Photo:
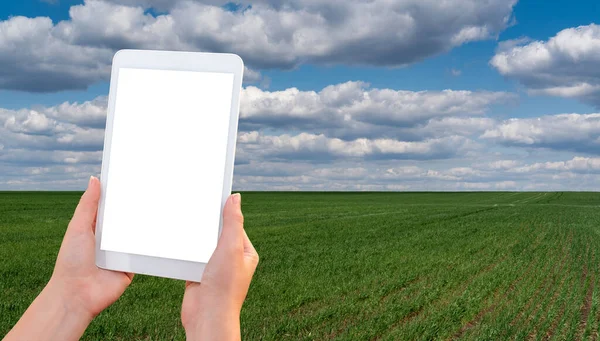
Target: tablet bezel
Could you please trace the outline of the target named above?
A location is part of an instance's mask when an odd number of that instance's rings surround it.
[[[241,88],[244,66],[242,59],[235,54],[168,51],[134,50],[120,50],[115,55],[113,59],[111,75],[101,173],[101,195],[99,203],[96,224],[96,241],[95,245],[96,265],[104,269],[200,282],[206,263],[188,261],[101,250],[100,245],[102,233],[104,201],[108,180],[108,168],[110,161],[110,155],[114,112],[118,82],[119,68],[126,68],[227,73],[234,74],[232,99],[224,180],[222,193],[221,212],[228,197],[231,193],[237,134]],[[219,223],[219,237],[222,229],[222,214]]]

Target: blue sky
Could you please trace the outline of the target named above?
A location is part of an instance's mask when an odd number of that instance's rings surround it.
[[[269,89],[278,90],[294,87],[304,90],[320,89],[328,85],[353,80],[369,81],[374,87],[385,87],[410,90],[479,89],[494,91],[518,91],[519,86],[516,82],[506,79],[488,65],[498,42],[494,40],[487,40],[464,45],[405,68],[392,69],[388,68],[351,66],[344,65],[326,66],[303,65],[293,70],[268,70],[263,72],[270,80]],[[578,1],[575,7],[572,1],[561,0],[550,1],[519,1],[514,8],[516,23],[499,33],[499,40],[515,39],[526,36],[538,40],[544,40],[565,28],[594,23],[600,16],[600,6],[596,1],[588,0]],[[8,108],[20,108],[33,104],[52,105],[65,101],[76,101],[89,100],[108,93],[108,82],[95,83],[88,91],[63,92],[40,94],[33,94],[25,92],[0,91],[0,100]],[[83,4],[83,1],[67,0],[44,1],[38,0],[7,1],[0,5],[0,19],[7,19],[12,16],[48,16],[54,23],[69,19],[69,9],[74,5]],[[556,98],[535,98],[523,97],[521,106],[513,109],[516,114],[524,115],[537,115],[536,111],[546,112],[593,111],[592,107],[579,103],[575,100]],[[462,71],[460,77],[452,76],[451,69]]]
[[[333,8],[328,2],[259,0],[242,3],[250,8],[243,13],[220,0],[123,0],[55,1],[25,0],[0,3],[0,65],[7,71],[0,74],[0,122],[5,132],[0,132],[0,189],[80,189],[88,173],[99,173],[103,115],[103,96],[107,95],[109,59],[117,48],[139,48],[234,52],[240,54],[248,67],[241,112],[239,158],[233,185],[238,189],[362,190],[597,190],[596,180],[600,171],[600,131],[595,114],[600,103],[600,74],[588,71],[600,67],[600,30],[593,21],[600,16],[600,6],[594,1],[573,1],[451,0],[447,9],[435,2],[400,0],[394,6],[384,1],[373,1],[370,6],[355,0]],[[331,176],[346,170],[348,177]],[[284,14],[291,21],[282,25]]]

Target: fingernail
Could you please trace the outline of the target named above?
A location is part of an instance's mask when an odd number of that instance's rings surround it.
[[[90,176],[90,178],[88,184],[88,189],[92,184],[93,182],[98,180],[99,179],[94,176]]]
[[[241,200],[241,196],[240,193],[236,193],[232,195],[232,202],[235,204],[240,204]]]

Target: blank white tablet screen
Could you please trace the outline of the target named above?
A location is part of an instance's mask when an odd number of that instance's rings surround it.
[[[106,181],[101,246],[102,250],[206,263],[215,249],[218,237],[234,74],[201,72],[120,68],[118,72],[118,81],[114,111],[109,165],[107,174],[102,174],[102,181]]]

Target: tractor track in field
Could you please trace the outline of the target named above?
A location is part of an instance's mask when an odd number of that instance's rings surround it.
[[[379,305],[381,306],[385,305],[388,300],[394,297],[407,289],[412,285],[424,282],[430,278],[427,276],[420,276],[404,283],[400,287],[393,289],[386,293],[381,297],[379,301]],[[346,330],[350,322],[354,322],[360,318],[357,315],[353,318],[345,318],[341,326],[331,332],[328,336],[329,339],[334,339],[339,335]],[[473,258],[484,252],[486,248],[482,248],[473,255]],[[453,266],[448,268],[448,271],[452,271],[458,264],[456,264]],[[407,317],[415,313],[420,313],[417,311],[411,311]],[[371,318],[373,314],[368,315],[370,316],[363,316],[363,318]],[[402,298],[404,299],[408,299],[408,295]]]
[[[592,299],[592,295],[594,290],[595,282],[595,271],[591,271],[592,273],[590,277],[589,270],[590,266],[589,265],[590,262],[588,257],[582,276],[582,283],[584,284],[590,278],[585,297],[580,310],[580,320],[577,333],[576,340],[582,340],[587,324],[588,317],[591,310]],[[586,250],[586,256],[590,246],[588,242]],[[592,262],[593,262],[595,258],[595,252],[593,253]]]
[[[389,300],[406,290],[412,285],[424,282],[430,278],[430,276],[422,275],[407,281],[400,286],[389,291],[379,298],[379,305],[382,306]],[[316,311],[317,313],[327,309],[328,305],[324,304],[323,300],[314,300],[301,305],[290,312],[290,316],[297,316],[307,311],[316,312],[312,309],[317,307]],[[337,328],[329,333],[329,339],[335,338],[346,330],[348,326],[357,321],[362,317],[356,316],[344,319],[340,327]],[[475,258],[485,251],[486,247],[482,247],[471,256]],[[362,290],[359,287],[351,292],[353,294],[359,294]],[[452,266],[448,267],[448,271],[451,271],[460,264],[455,264]],[[342,301],[346,300],[348,295],[340,296]],[[361,316],[366,319],[371,318],[373,314],[368,315],[370,316]],[[408,294],[402,298],[407,299],[409,298]],[[509,248],[515,245],[515,242],[509,246]],[[408,314],[417,313],[417,311],[413,311]]]
[[[547,305],[545,313],[534,327],[532,331],[527,335],[527,340],[536,340],[539,330],[539,329],[546,320],[548,316],[549,311],[554,305],[554,303],[562,291],[564,287],[567,276],[562,276],[560,282],[549,301]],[[568,267],[566,273],[570,273],[572,269],[572,262],[568,262]],[[562,315],[562,312],[564,312],[564,306],[563,306],[560,314],[555,317],[559,319]],[[546,333],[542,339],[548,335]]]
[[[493,312],[497,307],[503,304],[508,295],[514,291],[516,287],[530,272],[534,264],[538,265],[539,261],[537,262],[530,262],[526,269],[512,282],[504,293],[500,297],[500,288],[497,288],[492,295],[498,303],[494,303],[478,312],[475,317],[465,324],[455,333],[449,338],[446,340],[458,340],[465,332],[479,324],[486,315]],[[535,251],[541,242],[542,235],[538,235],[531,251]],[[526,226],[522,221],[519,226],[519,230],[525,230]]]
[[[423,282],[428,278],[424,276],[421,276],[409,281],[405,283],[401,286],[390,291],[380,298],[379,305],[384,305],[387,300],[396,295],[406,290],[411,285]],[[353,323],[360,318],[357,315],[352,318],[345,318],[340,326],[334,330],[329,333],[327,339],[334,339],[344,332],[352,322]]]
[[[543,337],[542,340],[549,340],[553,337],[556,332],[560,322],[564,314],[568,301],[569,300],[565,299],[562,304],[558,313],[554,318],[550,326]],[[572,241],[571,235],[568,242],[569,245]]]
[[[404,291],[410,286],[414,284],[420,283],[426,280],[427,279],[424,275],[420,277],[416,278],[407,282],[401,286],[397,288],[391,290],[385,294],[380,298],[380,305],[384,304],[392,297]]]
[[[561,337],[563,337],[563,339],[566,339],[573,322],[571,318],[564,323],[564,324],[560,326],[559,331],[561,331]],[[584,274],[585,264],[582,268],[582,272],[580,278],[580,283],[581,291],[585,293],[584,278]],[[575,334],[572,339],[574,339],[577,335],[579,328],[580,323],[581,319],[579,322],[576,322],[575,330]],[[575,290],[572,296],[572,302],[574,302],[576,297],[577,297],[577,292],[576,294]],[[578,261],[581,261],[581,254],[577,257]],[[581,312],[581,307],[579,308],[580,312]],[[585,303],[585,297],[584,299],[583,303],[584,301]]]
[[[460,205],[463,207],[486,207],[477,210],[453,215],[451,216],[439,219],[435,219],[418,224],[419,227],[428,226],[436,223],[452,221],[453,220],[459,219],[484,212],[498,209],[503,206],[497,205]],[[320,219],[316,219],[311,222],[315,223],[325,223],[333,220],[348,219],[361,218],[371,216],[379,216],[397,214],[398,211],[384,211],[382,212],[368,213],[364,214],[329,217],[325,217]],[[301,223],[294,223],[282,225],[280,226],[288,228],[294,226],[306,224],[303,222]],[[430,206],[429,204],[402,204],[405,206]],[[449,205],[433,204],[431,206],[447,206]]]
[[[546,332],[542,340],[550,340],[554,335],[558,326],[558,324],[563,315],[566,308],[567,302],[566,298],[562,304],[560,309],[558,313],[554,318],[549,328]]]
[[[542,324],[546,322],[548,316],[549,310],[553,307],[555,302],[560,294],[564,288],[566,277],[562,277],[560,283],[548,303],[545,313],[541,318],[537,325],[535,325],[532,331],[527,335],[527,340],[536,340],[537,336],[540,331],[539,328]],[[561,310],[562,311],[557,317],[562,316],[562,312],[564,312],[564,306]],[[571,267],[570,265],[568,271],[570,271]]]
[[[371,341],[375,341],[379,340],[386,334],[409,322],[420,315],[425,309],[427,305],[423,305],[415,310],[410,311],[408,314],[403,317],[398,321],[388,328],[386,332],[371,339]],[[508,255],[506,255],[500,260],[492,263],[479,270],[476,274],[472,276],[466,281],[461,284],[458,289],[452,291],[453,294],[459,292],[464,292],[469,285],[478,277],[490,271],[508,258]],[[435,302],[442,301],[446,301],[449,299],[447,298],[440,298],[433,301]],[[450,297],[454,297],[457,295],[445,295]]]
[[[596,341],[598,338],[598,323],[600,320],[600,316],[598,316],[598,312],[596,312],[597,316],[596,315],[595,322],[597,323],[594,323],[592,328],[591,335],[590,337],[592,341]]]
[[[510,254],[506,254],[498,260],[481,268],[473,275],[453,289],[450,294],[446,294],[418,307],[411,308],[395,323],[386,330],[375,336],[370,340],[379,340],[397,329],[421,316],[427,307],[433,304],[437,306],[449,304],[452,298],[462,295],[472,283],[482,276],[496,268],[507,260]],[[499,298],[499,303],[494,303],[480,310],[470,321],[466,323],[454,334],[447,340],[456,340],[463,336],[465,332],[479,324],[484,317],[506,304],[506,298],[519,287],[520,282],[527,278],[536,262],[529,262],[522,273],[516,277],[504,291],[497,287],[490,296]],[[526,307],[520,311],[510,324],[514,326],[516,322],[524,319],[533,302],[548,288],[558,281],[555,277],[563,269],[566,255],[566,247],[570,244],[573,237],[573,231],[569,231],[568,241],[563,248],[563,255],[553,269],[554,276],[547,276],[537,288],[527,303]],[[382,294],[379,299],[380,305],[385,305],[389,299],[395,298],[401,293],[416,284],[426,281],[429,276],[418,276]],[[370,317],[368,316],[348,316],[339,323],[337,328],[333,329],[326,335],[328,339],[334,339],[347,332],[357,320]],[[314,308],[320,312],[328,306],[322,299],[302,304],[290,312],[291,317],[310,311],[314,314]],[[445,218],[426,222],[421,226],[458,219],[498,208],[491,207],[485,209],[463,213]],[[517,229],[533,234],[539,230],[534,224],[520,224]],[[538,234],[538,238],[520,253],[537,249],[545,234]],[[546,305],[550,307],[560,292],[558,288]],[[528,322],[541,308],[540,302],[527,319]],[[528,339],[534,338],[539,330],[535,329],[528,335]],[[563,286],[565,279],[563,278],[559,285],[559,289]],[[517,243],[515,242],[508,247],[507,251]],[[585,316],[589,316],[590,306]],[[359,288],[354,292],[360,292]]]
[[[314,299],[316,300],[311,300],[301,304],[297,307],[293,309],[288,313],[289,315],[294,317],[300,314],[305,311],[310,311],[320,306],[323,302],[322,300]]]
[[[506,254],[499,260],[488,265],[481,269],[458,287],[458,289],[454,289],[451,294],[448,294],[429,303],[440,302],[445,306],[450,303],[449,299],[456,297],[458,293],[463,294],[470,284],[471,284],[479,277],[491,271],[506,260],[510,255]],[[408,323],[421,315],[427,305],[423,305],[417,309],[410,312],[395,323],[383,333],[372,338],[371,341],[375,341],[379,340],[384,336],[403,325]],[[539,235],[535,242],[531,244],[531,248],[524,249],[520,252],[522,253],[528,250],[535,250],[541,242],[541,235]],[[508,250],[518,243],[516,241],[507,247]]]
[[[499,303],[497,306],[502,307],[508,306],[508,305],[512,304],[515,299],[515,297],[512,297],[505,301]],[[549,271],[551,269],[551,265],[552,264],[548,263],[543,267],[542,271],[545,272]],[[527,283],[529,283],[528,281]]]
[[[555,301],[562,291],[566,278],[566,276],[561,276],[560,283],[554,292],[554,293],[547,304],[547,307],[545,313],[534,327],[527,337],[527,340],[534,340],[537,336],[538,330],[540,326],[544,323],[548,315],[549,310],[552,308]],[[568,262],[568,266],[566,272],[566,273],[570,273],[573,267],[573,262]],[[569,242],[566,243],[567,251],[569,245],[572,240],[572,232],[569,238]],[[555,317],[560,318],[562,317],[562,313]],[[578,259],[581,259],[581,254]],[[588,249],[585,253],[587,254]],[[561,311],[565,311],[561,309]]]
[[[596,313],[595,322],[593,325],[590,337],[592,341],[596,341],[597,340],[599,335],[598,330],[598,323],[600,320],[600,311],[599,309]],[[592,271],[596,272],[597,266],[595,261],[592,265]]]
[[[424,282],[430,277],[422,275],[407,281],[398,287],[389,291],[380,297],[379,302],[380,306],[384,305],[390,299],[408,289],[412,285]],[[327,304],[323,307],[324,302],[321,300],[313,300],[294,309],[290,312],[290,316],[297,316],[305,311],[309,311],[316,306],[321,308],[316,310],[319,312],[327,308]],[[354,322],[360,318],[357,315],[352,318],[347,318],[343,320],[342,325],[335,330],[331,331],[328,338],[331,339],[335,338],[345,330],[351,322]],[[476,256],[484,252],[485,248],[481,248],[472,256]],[[358,294],[362,291],[358,288],[350,292],[353,294]],[[340,300],[344,301],[347,299],[347,295],[343,295]],[[447,269],[452,271],[456,265]],[[363,318],[369,318],[373,316],[367,316]],[[409,298],[406,295],[404,299]]]
[[[549,282],[551,276],[546,276],[527,301],[524,307],[518,312],[509,325],[514,326],[518,324],[524,316],[529,309],[533,303],[539,296],[543,294],[543,290],[549,285],[548,280]],[[573,235],[572,230],[569,235],[567,243],[563,246],[562,251],[562,257],[559,261],[559,267],[558,271],[555,265],[553,273],[554,274],[560,271],[564,265],[564,261],[567,255],[567,246],[571,244]],[[503,332],[502,338],[506,336]]]
[[[493,297],[493,301],[497,301],[499,303],[494,303],[484,309],[480,310],[475,317],[466,323],[455,333],[451,337],[447,339],[448,341],[452,340],[456,340],[460,338],[465,332],[479,324],[483,318],[485,316],[495,310],[497,306],[501,305],[508,296],[508,295],[514,291],[516,287],[530,272],[534,264],[539,264],[536,262],[530,262],[526,268],[516,279],[511,282],[506,291],[505,290],[501,296],[501,288],[497,288],[491,296]]]
[[[481,213],[489,211],[498,209],[498,206],[493,206],[473,211],[459,214],[437,220],[431,221],[424,224],[424,225],[428,225],[432,224],[437,223],[447,222],[463,218]]]
[[[437,223],[450,221],[478,214],[484,212],[498,209],[498,207],[491,206],[486,208],[464,213],[459,214],[444,218],[426,222],[420,225],[421,227],[431,225]],[[296,316],[303,311],[309,310],[309,306],[319,306],[319,304],[324,302],[320,300],[316,300],[302,305],[290,312],[290,316]],[[401,325],[411,320],[419,315],[424,308],[424,306],[412,311],[402,319],[398,325]],[[506,255],[499,261],[492,263],[474,276],[470,278],[471,282],[475,279],[473,278],[489,271],[505,260],[509,256]],[[330,337],[334,338],[346,329],[349,323],[357,318],[353,319],[345,319],[341,327],[336,330],[331,332]],[[409,285],[408,283],[407,285],[396,289],[397,293],[388,293],[383,299],[383,301],[387,301],[387,297],[391,297],[400,292],[404,291]],[[414,280],[414,282],[421,282],[427,279],[424,275]],[[476,254],[483,252],[485,248],[481,248]],[[517,243],[513,242],[507,249],[509,249]],[[325,307],[317,310],[320,311],[327,308]],[[378,336],[372,340],[379,340]],[[469,281],[464,285],[470,285]]]
[[[523,273],[511,282],[506,291],[500,296],[500,288],[496,288],[496,289],[492,295],[494,297],[494,301],[498,300],[498,303],[494,303],[484,309],[480,310],[470,321],[466,323],[453,335],[447,340],[458,340],[465,332],[479,324],[484,317],[495,310],[497,306],[504,302],[504,300],[510,293],[514,291],[516,286],[529,274],[534,263],[535,262],[531,262],[527,267]]]
[[[530,272],[533,266],[538,264],[539,260],[536,262],[530,262],[523,272],[509,285],[506,291],[500,296],[500,288],[497,288],[491,296],[494,297],[493,301],[497,301],[499,303],[494,303],[478,312],[473,319],[466,323],[455,333],[446,340],[458,340],[465,332],[479,324],[486,315],[493,312],[497,307],[503,304],[505,299],[514,291],[517,286]],[[540,233],[534,243],[531,250],[535,251],[541,242],[542,236]],[[522,230],[526,230],[526,225],[522,222],[517,229]]]

